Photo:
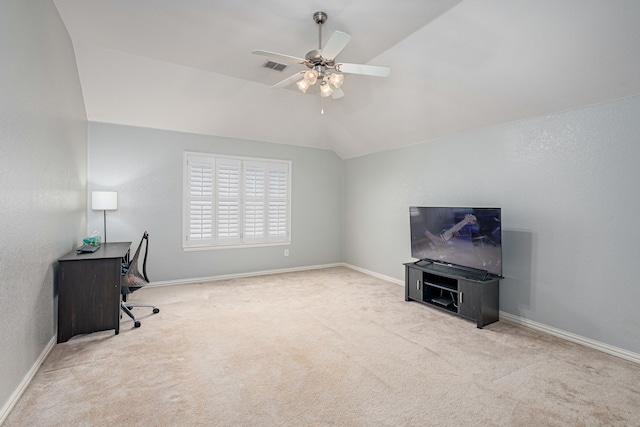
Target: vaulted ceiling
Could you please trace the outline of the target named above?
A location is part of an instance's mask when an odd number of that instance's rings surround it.
[[[335,151],[341,158],[351,158],[528,117],[543,115],[640,94],[640,2],[628,0],[341,0],[307,1],[271,0],[54,0],[74,44],[88,120],[321,148]],[[347,74],[343,87],[343,99],[322,98],[317,94],[301,94],[294,85],[275,91],[270,86],[306,68],[294,63],[281,72],[262,67],[267,58],[253,55],[251,50],[260,49],[301,57],[318,46],[318,28],[312,17],[315,11],[325,11],[329,17],[323,28],[323,44],[336,29],[348,33],[353,39],[337,57],[343,62],[391,66],[391,75],[385,78]]]

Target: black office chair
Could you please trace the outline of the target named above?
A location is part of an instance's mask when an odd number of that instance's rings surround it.
[[[121,308],[134,322],[134,327],[140,327],[141,323],[136,318],[131,310],[135,307],[147,307],[152,308],[154,314],[159,312],[158,308],[149,304],[139,304],[127,302],[127,296],[133,292],[141,288],[150,282],[146,273],[146,264],[148,252],[148,233],[145,231],[138,247],[134,255],[129,262],[124,262],[122,265],[121,292],[122,296],[121,304]],[[138,267],[140,254],[143,244],[145,242],[144,258],[142,264],[142,273]]]

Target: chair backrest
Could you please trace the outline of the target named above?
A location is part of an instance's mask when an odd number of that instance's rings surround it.
[[[121,288],[133,288],[131,291],[141,287],[150,282],[146,273],[146,264],[148,252],[148,233],[145,231],[138,247],[134,255],[128,264],[123,264],[123,275],[121,279]],[[142,264],[142,272],[139,268],[139,256],[144,242],[145,244],[144,256]]]

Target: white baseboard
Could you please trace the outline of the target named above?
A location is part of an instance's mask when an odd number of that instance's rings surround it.
[[[507,312],[499,311],[500,320],[512,323],[558,337],[614,356],[633,362],[640,364],[640,354],[616,347],[597,341],[559,329],[514,315]]]
[[[548,334],[603,352],[626,360],[640,364],[640,354],[616,347],[578,335],[517,316],[500,310],[499,314],[500,320],[512,323]],[[375,277],[400,285],[405,285],[404,281],[399,280],[348,264],[343,263],[344,266]]]
[[[152,282],[145,286],[151,287],[170,286],[176,285],[195,284],[208,282],[234,279],[251,277],[284,273],[304,271],[342,266],[345,265],[341,263],[330,264],[309,266],[289,268],[284,269],[268,270],[253,272],[213,276],[185,279]]]
[[[38,371],[40,367],[55,345],[58,337],[55,334],[51,339],[27,374],[25,376],[17,388],[5,404],[0,411],[0,426],[2,425],[15,405],[18,401],[30,383]]]
[[[388,281],[392,283],[404,286],[406,282],[384,275],[368,270],[346,263],[342,263],[341,265],[348,268],[358,271],[371,276],[379,278],[383,280]]]
[[[346,267],[380,279],[404,286],[404,281],[403,281],[346,263],[334,263],[330,264],[298,267],[283,269],[256,271],[258,272],[253,272],[202,277],[194,278],[152,282],[146,285],[148,287],[155,287],[194,284],[242,278],[284,273],[295,272],[337,267]]]

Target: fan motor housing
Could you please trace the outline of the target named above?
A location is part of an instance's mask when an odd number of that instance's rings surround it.
[[[305,55],[306,65],[310,68],[314,68],[314,66],[320,65],[332,67],[334,64],[333,60],[330,61],[322,57],[322,51],[318,49],[317,50],[313,50],[309,52]]]
[[[310,63],[311,63],[309,66],[311,69],[313,65],[317,65],[321,64],[324,60],[321,55],[321,50],[312,50],[306,54],[305,59]]]

